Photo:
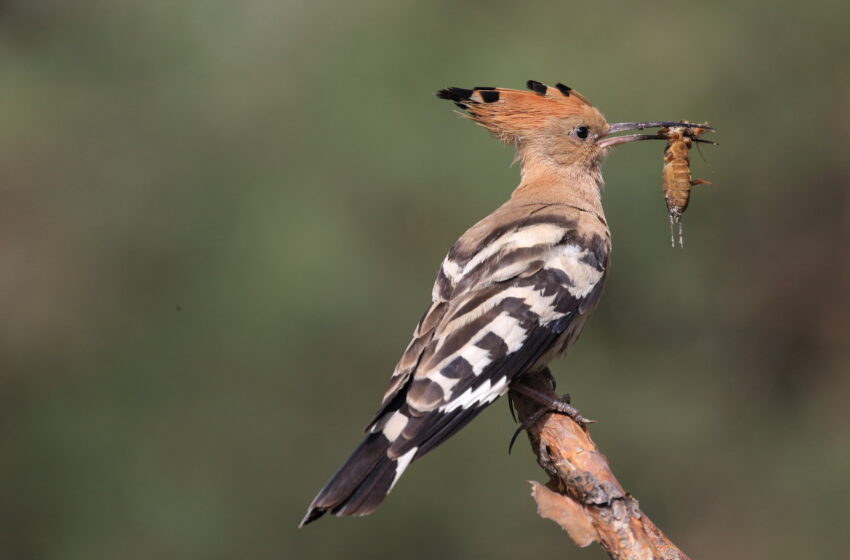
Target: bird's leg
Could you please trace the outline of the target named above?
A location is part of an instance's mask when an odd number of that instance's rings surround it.
[[[509,410],[513,419],[515,423],[518,421],[513,399],[509,397],[508,400]],[[556,390],[556,380],[550,373],[547,377],[548,381],[551,386],[551,390],[554,391]],[[566,394],[560,399],[568,404],[570,403],[570,394]],[[520,427],[518,431],[524,429],[528,429],[524,422],[522,427]],[[516,433],[512,439],[512,444],[516,437]],[[546,371],[548,372],[548,368]]]

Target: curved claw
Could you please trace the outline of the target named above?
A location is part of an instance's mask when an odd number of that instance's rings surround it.
[[[515,431],[509,443],[508,452],[509,456],[511,454],[512,450],[512,448],[519,434],[522,432],[523,428],[524,427],[520,426]]]
[[[527,431],[532,426],[544,415],[553,411],[541,408],[523,422],[519,426],[514,433],[509,444],[508,453],[510,454],[517,437],[523,431]]]

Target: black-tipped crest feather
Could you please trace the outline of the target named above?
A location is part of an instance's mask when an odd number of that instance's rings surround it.
[[[473,93],[473,90],[456,87],[450,87],[438,91],[435,95],[439,98],[450,100],[457,102],[468,100]]]
[[[569,96],[571,91],[573,89],[561,83],[557,83],[555,86],[563,95],[568,97]]]
[[[539,95],[545,95],[547,91],[547,86],[543,83],[532,80],[528,80],[527,84],[527,88],[533,91]]]

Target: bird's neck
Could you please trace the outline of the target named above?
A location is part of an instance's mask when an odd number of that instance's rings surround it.
[[[604,222],[604,213],[601,201],[601,190],[602,180],[599,165],[592,169],[585,166],[567,166],[537,162],[533,165],[527,165],[531,162],[524,161],[521,173],[521,182],[510,197],[518,202],[537,202],[569,205],[597,215]]]

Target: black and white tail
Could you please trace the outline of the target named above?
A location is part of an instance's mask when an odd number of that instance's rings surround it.
[[[450,411],[437,409],[429,412],[418,411],[416,416],[407,402],[395,408],[408,392],[406,385],[398,398],[391,401],[385,412],[369,426],[367,435],[358,447],[314,498],[299,526],[302,527],[327,513],[340,516],[362,516],[370,513],[381,504],[410,463],[428,452],[450,437],[476,416],[492,399],[478,406],[458,407]]]
[[[307,513],[299,525],[301,527],[319,518],[327,512],[337,515],[365,515],[371,513],[385,498],[416,452],[414,447],[406,455],[393,459],[387,454],[391,443],[382,432],[368,434],[352,454],[320,491],[309,506]]]

